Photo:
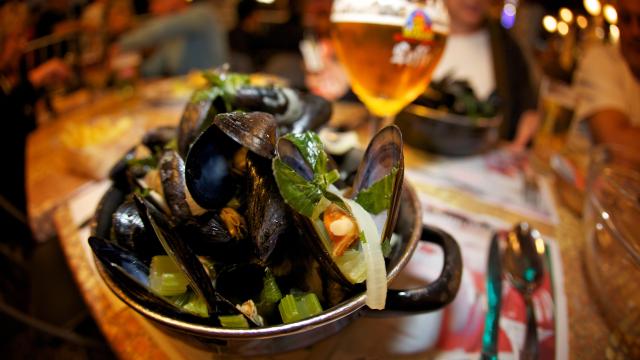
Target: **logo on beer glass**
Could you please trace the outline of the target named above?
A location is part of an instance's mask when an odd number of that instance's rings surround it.
[[[432,21],[424,11],[420,9],[416,9],[409,15],[401,33],[397,33],[393,38],[397,43],[393,46],[392,55],[390,60],[392,64],[401,65],[405,65],[414,67],[421,66],[427,63],[429,56],[428,56],[434,36],[432,29]]]

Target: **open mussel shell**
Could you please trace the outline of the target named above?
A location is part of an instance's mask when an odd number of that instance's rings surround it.
[[[205,126],[207,120],[207,116],[212,109],[213,103],[211,96],[207,96],[206,90],[201,90],[195,92],[185,108],[181,117],[177,132],[177,138],[178,152],[182,157],[186,157],[189,151],[191,145]]]
[[[115,211],[112,216],[112,230],[117,243],[121,246],[135,253],[145,264],[149,264],[153,256],[163,254],[164,251],[159,243],[155,240],[155,236],[146,229],[133,199],[126,199]]]
[[[404,166],[402,137],[399,130],[396,126],[390,126],[381,130],[374,136],[366,150],[355,177],[355,181],[347,197],[355,198],[359,192],[369,187],[389,174],[396,169],[392,192],[390,196],[390,206],[381,232],[383,240],[390,238],[397,220],[403,178]],[[315,229],[310,219],[305,216],[295,212],[294,217],[299,226],[304,229],[306,242],[311,252],[329,276],[348,289],[353,289],[362,285],[351,283],[342,273],[323,244],[323,241]],[[301,176],[310,182],[313,178],[313,169],[304,159],[295,145],[286,139],[282,138],[278,142],[277,150],[279,158],[293,169]]]
[[[186,186],[185,177],[185,166],[184,161],[176,151],[172,150],[165,150],[159,161],[158,166],[159,174],[165,201],[173,217],[178,221],[183,221],[192,217],[192,212],[189,203],[190,195]]]
[[[217,114],[213,122],[223,132],[238,143],[253,152],[268,159],[273,158],[275,154],[276,134],[276,120],[272,114],[261,112],[252,112],[248,113],[240,112]]]
[[[399,210],[399,201],[403,183],[404,173],[403,141],[401,132],[397,126],[391,125],[380,130],[371,140],[356,173],[349,197],[355,198],[359,192],[372,186],[373,184],[391,173],[393,169],[397,170],[393,185],[390,206],[384,228],[383,229],[382,239],[389,239],[395,226]]]
[[[146,227],[153,230],[166,252],[178,266],[188,278],[191,289],[197,294],[204,299],[208,309],[209,314],[217,314],[222,308],[233,309],[233,305],[219,295],[214,288],[212,282],[203,265],[189,246],[177,236],[172,229],[168,227],[168,223],[163,218],[163,214],[150,203],[141,197],[134,195],[134,199]]]
[[[281,239],[285,236],[292,224],[291,215],[288,207],[280,194],[273,175],[270,161],[254,154],[249,153],[247,157],[247,201],[246,218],[248,225],[250,238],[253,242],[255,255],[262,264],[266,263]]]
[[[235,195],[236,183],[229,164],[235,152],[240,148],[239,144],[227,136],[216,125],[210,125],[192,144],[186,159],[185,168],[185,179],[188,190],[195,201],[199,206],[210,210],[222,207]]]
[[[150,270],[147,265],[126,249],[119,246],[105,239],[94,236],[89,237],[89,244],[93,252],[102,265],[104,270],[121,288],[126,289],[127,295],[131,297],[140,304],[144,304],[147,308],[168,313],[172,313],[186,321],[206,324],[213,320],[199,317],[177,306],[168,299],[153,293],[149,285],[148,277]]]

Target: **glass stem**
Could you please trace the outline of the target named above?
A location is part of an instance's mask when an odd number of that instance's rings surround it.
[[[370,114],[369,126],[369,132],[370,134],[369,139],[373,138],[374,135],[383,128],[394,123],[394,116],[392,115],[382,116]]]

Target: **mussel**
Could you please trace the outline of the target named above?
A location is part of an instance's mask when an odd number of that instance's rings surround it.
[[[331,184],[340,176],[327,169],[328,160],[319,139],[312,134],[288,135],[279,139],[277,149],[278,153],[273,165],[279,189],[285,200],[296,213],[296,219],[307,231],[307,243],[324,270],[336,281],[345,287],[353,289],[357,284],[367,280],[367,304],[374,308],[383,308],[386,291],[386,273],[381,246],[389,241],[396,222],[404,169],[401,134],[397,126],[389,126],[378,132],[370,142],[356,175],[354,183],[350,191],[342,193]],[[384,286],[384,295],[380,290],[370,294],[371,283]]]
[[[279,241],[289,229],[292,224],[289,210],[278,190],[272,171],[270,161],[251,153],[247,157],[247,203],[246,218],[248,222],[249,233],[254,245],[255,254],[260,262],[266,263]]]
[[[208,116],[210,112],[216,113],[213,104],[214,95],[208,90],[197,90],[192,96],[187,104],[180,120],[177,132],[177,138],[178,152],[182,157],[186,157],[191,145],[205,127],[206,129]]]
[[[331,103],[324,98],[308,93],[304,94],[293,89],[272,87],[268,88],[262,87],[245,86],[238,89],[232,103],[235,107],[256,111],[264,111],[275,115],[278,123],[286,132],[299,132],[316,129],[325,124],[330,119],[332,112]]]
[[[248,113],[235,112],[233,113],[217,115],[213,122],[196,140],[191,147],[187,157],[185,175],[187,187],[196,203],[206,209],[216,209],[225,205],[235,194],[237,180],[234,177],[231,167],[234,155],[242,147],[261,156],[269,158],[273,157],[276,138],[276,123],[272,115],[258,112]]]
[[[155,240],[153,235],[146,229],[133,199],[129,198],[118,207],[112,216],[112,226],[113,234],[117,243],[121,246],[136,254],[145,264],[149,264],[152,257],[163,253],[164,252],[160,244]]]

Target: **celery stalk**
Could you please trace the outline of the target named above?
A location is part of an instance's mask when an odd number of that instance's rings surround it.
[[[322,308],[317,297],[314,293],[306,293],[308,294],[298,295],[289,294],[282,298],[278,307],[283,321],[285,323],[289,323],[302,320],[318,314],[322,312]]]
[[[174,296],[182,294],[186,292],[188,283],[188,279],[184,274],[169,256],[163,255],[165,256],[154,256],[151,263],[149,279],[149,284],[152,291],[158,295],[163,296]]]
[[[248,329],[249,325],[247,319],[241,314],[236,315],[225,315],[217,316],[220,322],[222,327],[227,328],[235,328]]]

